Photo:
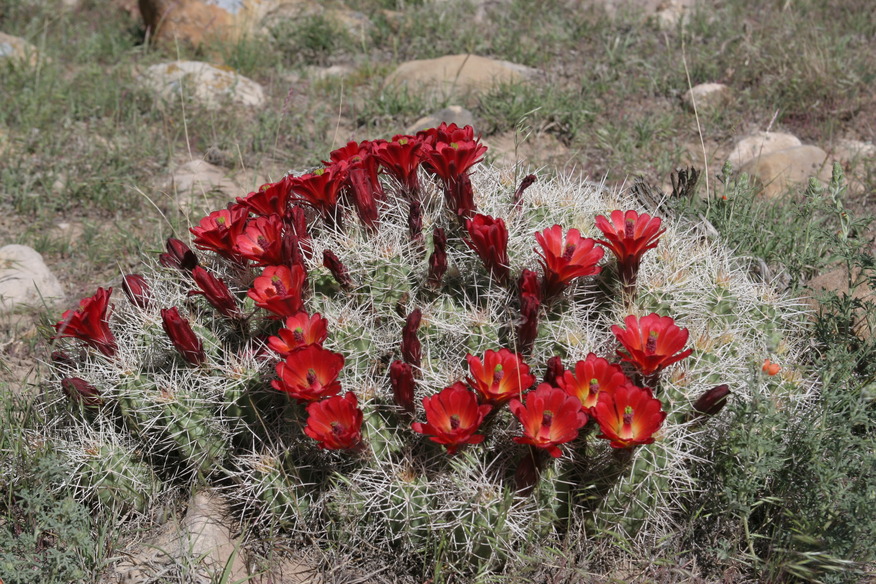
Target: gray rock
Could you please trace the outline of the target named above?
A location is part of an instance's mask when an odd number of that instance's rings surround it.
[[[250,107],[261,107],[266,102],[263,87],[252,80],[238,74],[228,67],[217,67],[204,62],[190,61],[176,61],[151,66],[145,70],[139,78],[141,83],[163,100],[172,101],[183,95],[189,97],[207,109],[217,109],[224,101]]]
[[[758,157],[767,155],[773,152],[784,150],[802,145],[801,141],[796,137],[790,134],[774,132],[759,132],[753,135],[745,137],[738,141],[728,157],[728,161],[737,169],[744,164]]]
[[[220,203],[244,196],[269,180],[253,172],[242,172],[235,175],[226,169],[198,159],[181,163],[172,170],[170,175],[158,186],[174,198],[176,205],[180,208],[202,207],[208,209]]]
[[[688,110],[693,111],[695,105],[698,110],[716,109],[724,105],[729,101],[731,92],[729,86],[719,83],[703,83],[690,88],[683,96],[683,103]]]
[[[0,32],[0,62],[8,62],[16,65],[37,66],[40,62],[49,61],[37,48],[37,47],[21,38],[10,35]]]
[[[422,130],[438,127],[442,122],[448,124],[455,123],[457,126],[462,127],[467,125],[474,126],[474,119],[473,115],[469,110],[457,105],[453,105],[432,114],[419,119],[406,129],[406,134],[413,134]]]
[[[810,177],[816,177],[824,183],[829,182],[831,175],[831,168],[827,162],[828,154],[823,150],[813,145],[802,145],[761,156],[750,161],[742,166],[739,170],[749,174],[758,181],[763,188],[762,195],[768,198],[778,197],[792,187],[798,185],[802,188],[808,181]]]
[[[0,311],[9,312],[21,307],[39,307],[44,303],[50,306],[65,298],[64,290],[60,283],[44,262],[41,255],[32,248],[22,245],[13,244],[0,248]]]

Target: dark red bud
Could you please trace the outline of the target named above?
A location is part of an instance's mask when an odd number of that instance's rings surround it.
[[[447,259],[446,248],[447,238],[443,228],[437,227],[433,230],[433,251],[428,258],[429,268],[427,283],[431,288],[440,288],[443,277],[447,269]]]
[[[530,353],[538,333],[538,323],[540,302],[537,297],[529,294],[524,294],[521,299],[521,322],[517,332],[518,342],[518,350],[521,354],[525,355]]]
[[[198,264],[198,260],[195,254],[185,243],[178,239],[174,238],[168,238],[166,244],[167,253],[163,253],[159,255],[159,261],[163,266],[190,271]]]
[[[410,414],[414,414],[414,394],[415,384],[413,371],[411,367],[408,363],[397,360],[392,362],[389,371],[390,382],[392,386],[394,400],[396,404]]]
[[[323,253],[323,264],[332,274],[335,279],[341,286],[345,290],[351,290],[353,287],[353,282],[345,266],[340,260],[332,251],[325,249]]]
[[[50,357],[53,365],[59,369],[70,369],[75,368],[76,364],[73,358],[63,351],[53,351]]]
[[[88,408],[96,408],[102,404],[99,392],[97,388],[83,379],[76,377],[69,377],[61,380],[61,384],[62,390],[67,397],[73,401],[79,403]]]
[[[515,207],[519,206],[520,203],[525,190],[531,186],[537,180],[535,175],[529,174],[523,178],[520,184],[514,194],[513,202]]]
[[[537,273],[528,269],[524,269],[521,273],[520,277],[518,281],[518,286],[521,298],[526,295],[530,295],[533,296],[540,301],[543,298],[541,292],[542,288],[539,282],[539,278]]]
[[[559,387],[557,380],[558,379],[563,377],[565,370],[562,363],[561,357],[557,356],[552,356],[547,362],[547,367],[544,378],[544,382],[549,384],[554,387]]]
[[[419,368],[421,363],[421,344],[417,336],[422,316],[420,309],[416,309],[408,315],[402,334],[402,340],[401,347],[402,357],[405,362],[415,367]]]
[[[143,277],[137,274],[128,274],[123,277],[122,286],[123,290],[131,303],[140,308],[144,309],[148,307],[151,297],[151,289]]]
[[[731,393],[727,384],[722,384],[712,388],[699,397],[693,405],[694,411],[701,415],[713,416],[719,413],[726,404],[728,397]]]
[[[164,329],[174,346],[186,361],[194,365],[200,365],[206,361],[206,356],[201,342],[195,334],[187,320],[181,317],[176,307],[168,309],[162,309],[161,313]]]
[[[378,215],[375,198],[375,191],[366,171],[362,166],[350,168],[347,179],[351,189],[353,202],[362,223],[372,232],[376,231],[378,223]]]
[[[423,218],[422,203],[417,199],[415,199],[410,202],[408,220],[409,233],[412,241],[418,242],[422,242],[423,238],[422,230],[423,226]]]
[[[200,294],[204,295],[208,302],[223,315],[229,318],[235,318],[240,316],[236,299],[231,293],[226,284],[208,272],[200,266],[196,266],[192,271],[192,275],[195,282],[198,286],[200,290],[193,290],[188,293],[189,296]]]

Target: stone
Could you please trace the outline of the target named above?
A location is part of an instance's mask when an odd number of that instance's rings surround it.
[[[876,146],[871,142],[847,139],[839,139],[835,145],[833,150],[836,157],[843,162],[851,162],[869,159],[876,158]]]
[[[238,74],[231,68],[223,66],[214,66],[207,63],[195,61],[176,61],[149,66],[139,78],[143,85],[165,101],[171,101],[183,95],[192,99],[207,109],[216,109],[226,102],[254,108],[263,106],[266,100],[262,86],[252,80]]]
[[[0,32],[0,62],[6,62],[16,65],[36,66],[43,62],[47,62],[48,58],[43,55],[37,48],[37,47],[21,38],[10,35]]]
[[[451,105],[439,111],[419,119],[407,128],[404,133],[410,134],[414,134],[419,131],[437,127],[443,122],[448,124],[455,123],[457,126],[462,127],[467,125],[474,126],[474,116],[469,110],[457,105]]]
[[[352,66],[346,65],[332,65],[334,66],[324,67],[313,66],[307,68],[308,78],[318,81],[347,77],[353,74],[355,70]]]
[[[13,244],[0,248],[0,312],[9,312],[21,307],[40,307],[44,304],[51,306],[65,298],[64,290],[57,278],[46,265],[38,252],[28,246]]]
[[[220,497],[207,490],[195,495],[189,503],[189,507],[181,524],[182,530],[180,541],[181,547],[180,551],[184,558],[187,555],[197,560],[213,581],[228,569],[226,582],[242,582],[247,580],[249,575],[243,556],[242,542],[234,539],[228,527],[230,515],[229,505]]]
[[[753,135],[740,139],[726,159],[737,169],[747,162],[764,155],[802,145],[801,141],[796,137],[790,134],[774,132],[759,132]]]
[[[179,208],[203,207],[204,209],[244,196],[269,180],[252,172],[241,173],[237,176],[232,176],[227,169],[209,163],[203,160],[198,159],[185,162],[175,167],[168,178],[158,186],[170,194]]]
[[[682,23],[696,4],[698,0],[586,0],[579,3],[594,7],[601,7],[610,17],[614,18],[620,13],[638,13],[646,18],[653,19],[660,28],[665,30],[673,28]]]
[[[505,83],[519,83],[533,78],[538,74],[537,70],[507,61],[502,61],[469,54],[460,54],[441,57],[434,59],[409,61],[400,65],[386,80],[385,87],[406,88],[413,93],[436,92],[442,97],[461,96],[485,91],[498,84]]]
[[[521,135],[513,131],[490,137],[489,141],[483,141],[488,148],[486,159],[499,167],[507,167],[519,166],[523,168],[532,168],[549,164],[563,169],[571,157],[568,148],[564,145],[553,135],[545,132],[534,132]]]
[[[848,295],[864,303],[876,302],[876,291],[869,287],[866,280],[861,278],[860,268],[853,269],[853,284],[858,283],[850,292],[849,283],[849,271],[844,265],[825,272],[811,279],[806,285],[813,294],[805,300],[815,314],[820,306],[816,297],[820,297],[824,292],[834,292],[841,295]],[[871,332],[866,325],[866,314],[863,314],[863,309],[858,309],[857,312],[861,318],[857,319],[859,324],[854,333],[866,340],[871,339]]]
[[[729,86],[719,83],[703,83],[690,88],[683,96],[683,103],[688,110],[694,111],[694,105],[699,110],[716,109],[724,105],[729,101],[731,92]]]
[[[794,185],[800,185],[803,189],[810,177],[815,177],[824,183],[830,182],[831,174],[831,168],[827,162],[828,154],[823,150],[813,145],[801,145],[760,156],[741,166],[739,170],[752,176],[762,187],[762,196],[769,198],[774,198],[779,196]]]

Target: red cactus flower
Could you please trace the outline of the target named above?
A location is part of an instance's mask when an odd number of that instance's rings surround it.
[[[187,296],[199,295],[203,295],[211,305],[219,311],[224,316],[228,318],[237,318],[242,316],[237,304],[237,300],[231,293],[227,285],[221,280],[217,278],[200,266],[196,266],[192,271],[193,278],[199,289],[189,291]]]
[[[378,190],[372,182],[366,169],[359,166],[351,166],[348,171],[346,185],[347,190],[359,217],[363,225],[372,232],[376,231],[379,221],[376,201],[378,197]]]
[[[467,380],[470,386],[476,390],[482,402],[499,406],[513,397],[518,397],[534,383],[535,379],[530,373],[530,368],[519,356],[506,348],[502,348],[498,351],[486,350],[483,360],[470,354],[466,358],[468,362],[471,376]]]
[[[635,281],[642,255],[648,250],[657,246],[659,238],[665,231],[660,229],[662,219],[644,214],[640,215],[631,209],[625,212],[616,209],[610,215],[610,220],[603,216],[596,216],[596,225],[604,235],[606,239],[597,241],[612,251],[617,259],[621,277],[626,285],[632,285]]]
[[[586,424],[588,417],[581,409],[581,405],[578,399],[548,384],[544,383],[525,395],[525,405],[517,399],[511,399],[509,406],[512,412],[521,423],[524,436],[512,438],[516,443],[527,444],[546,450],[554,458],[559,458],[563,452],[556,446],[577,439],[579,429]]]
[[[720,384],[703,393],[696,401],[693,405],[693,409],[697,414],[705,416],[713,416],[718,414],[726,404],[728,397],[731,393],[727,384]]]
[[[367,187],[365,191],[370,192],[371,197],[378,200],[385,200],[385,194],[378,177],[379,171],[379,162],[372,152],[377,143],[366,140],[358,143],[351,141],[345,146],[330,153],[331,162],[323,162],[327,165],[342,162],[349,164],[350,174],[348,181],[348,185],[355,189],[360,188],[353,185],[352,170],[359,169],[364,171],[367,178]]]
[[[518,280],[518,288],[521,297],[528,295],[532,296],[540,300],[542,299],[542,289],[536,272],[528,269],[523,269]]]
[[[413,370],[409,364],[402,361],[396,360],[391,363],[389,370],[389,377],[393,392],[393,397],[396,404],[407,412],[412,414],[414,411],[414,398],[415,382]]]
[[[283,392],[300,401],[314,401],[338,394],[341,388],[340,382],[337,378],[344,364],[344,356],[317,345],[308,345],[290,354],[285,360],[278,363],[276,367],[278,379],[272,381],[272,386],[276,389]]]
[[[306,275],[304,268],[297,264],[290,267],[284,266],[270,266],[264,269],[261,276],[256,278],[247,293],[255,302],[257,306],[265,309],[281,317],[291,316],[302,310],[302,288]]]
[[[423,152],[423,142],[413,136],[397,135],[389,142],[383,141],[374,143],[372,153],[386,171],[400,183],[408,199],[419,198],[419,190],[418,169],[421,162]]]
[[[244,230],[234,241],[234,251],[242,257],[252,260],[259,266],[283,265],[283,222],[279,215],[271,215],[267,217],[258,217],[249,221]]]
[[[278,181],[273,183],[268,183],[261,185],[257,191],[249,193],[246,197],[238,197],[237,202],[242,205],[246,206],[249,210],[258,215],[267,217],[275,214],[282,217],[287,214],[292,193],[291,186],[291,177],[287,176]]]
[[[99,288],[93,296],[80,300],[79,310],[66,310],[62,315],[62,319],[54,325],[57,334],[52,338],[70,337],[80,339],[110,357],[114,355],[118,349],[115,337],[109,328],[107,315],[112,288],[107,289]]]
[[[612,326],[612,331],[627,353],[619,349],[617,353],[625,361],[632,363],[642,375],[649,376],[672,364],[684,359],[692,353],[692,349],[682,350],[689,337],[689,331],[678,327],[672,317],[661,317],[654,312],[640,319],[630,315],[625,319],[626,329],[616,325]]]
[[[416,133],[416,137],[428,146],[434,147],[440,143],[449,144],[455,142],[464,142],[474,140],[474,128],[470,125],[460,127],[454,123],[449,124],[442,122],[438,127],[422,130]]]
[[[231,205],[229,209],[218,210],[201,219],[198,226],[189,229],[194,236],[193,243],[200,249],[211,250],[226,258],[237,262],[241,261],[234,247],[237,236],[241,234],[246,226],[249,209],[243,205]]]
[[[782,367],[776,363],[774,363],[769,359],[765,359],[762,366],[762,371],[768,375],[771,376],[778,374]]]
[[[282,356],[286,356],[298,349],[310,345],[322,346],[328,335],[327,322],[319,313],[310,315],[302,311],[286,319],[284,327],[277,332],[277,336],[268,337],[268,346]]]
[[[492,276],[501,284],[506,282],[509,276],[510,264],[507,251],[508,241],[508,233],[504,221],[500,218],[496,219],[490,216],[477,214],[471,219],[466,220],[466,228],[471,240],[466,240],[466,244],[477,253]]]
[[[427,423],[414,422],[411,426],[414,431],[429,436],[431,441],[445,445],[448,454],[453,454],[464,444],[477,444],[483,442],[485,436],[476,434],[485,417],[492,409],[492,405],[479,405],[476,396],[461,382],[457,382],[435,395],[423,399],[423,404],[426,415]]]
[[[403,360],[407,363],[415,367],[419,368],[421,364],[421,344],[417,336],[417,333],[421,322],[422,314],[421,309],[414,309],[407,317],[402,332],[401,352]]]
[[[307,408],[308,416],[307,424],[304,429],[306,435],[317,441],[320,448],[333,450],[354,449],[361,445],[362,439],[361,429],[363,421],[363,415],[354,392],[347,392],[343,397],[337,396],[321,401],[309,404]]]
[[[637,445],[654,443],[653,435],[660,427],[667,414],[663,411],[661,402],[652,396],[650,389],[628,384],[617,388],[612,392],[601,392],[593,413],[603,433],[596,437],[611,440],[610,446],[614,448],[630,448]]]
[[[195,254],[185,243],[178,239],[172,237],[167,239],[166,244],[167,252],[159,254],[159,263],[166,267],[189,271],[198,265],[198,260]]]
[[[163,328],[174,346],[183,358],[190,363],[194,365],[200,365],[206,361],[206,356],[201,342],[192,329],[188,321],[180,315],[176,306],[169,309],[162,309],[161,313]]]
[[[323,266],[327,268],[341,287],[345,290],[351,290],[354,284],[345,265],[341,261],[334,252],[328,249],[324,249],[323,254]]]
[[[63,392],[70,400],[81,404],[87,408],[97,408],[103,403],[99,392],[96,387],[80,377],[68,377],[62,379],[60,383]]]
[[[294,192],[301,197],[302,201],[316,209],[329,225],[334,225],[340,218],[337,213],[337,206],[339,194],[346,180],[346,173],[344,168],[337,164],[333,164],[307,174],[293,178],[290,184]]]
[[[122,288],[130,302],[134,305],[142,309],[148,308],[151,298],[151,291],[150,287],[144,278],[138,274],[128,274],[123,277],[122,284]]]
[[[433,146],[424,150],[424,166],[442,181],[447,206],[460,218],[467,218],[474,212],[475,206],[471,182],[468,175],[470,168],[481,161],[487,148],[475,140],[445,143],[439,142]]]
[[[630,381],[618,365],[611,364],[606,359],[598,357],[593,353],[589,353],[585,359],[579,361],[575,364],[574,371],[566,371],[557,380],[557,385],[569,394],[579,399],[584,410],[591,410],[596,404],[601,392],[611,392],[623,385],[629,384]]]
[[[430,287],[440,289],[443,277],[447,269],[447,256],[446,251],[447,237],[443,228],[435,227],[433,231],[433,251],[428,258],[429,268],[427,282]]]
[[[541,249],[535,248],[536,252],[540,255],[544,274],[545,297],[549,298],[558,294],[575,278],[598,274],[601,268],[596,265],[603,257],[604,251],[601,247],[596,247],[593,239],[581,237],[580,232],[576,229],[570,229],[563,237],[563,229],[558,224],[542,232],[534,234]]]

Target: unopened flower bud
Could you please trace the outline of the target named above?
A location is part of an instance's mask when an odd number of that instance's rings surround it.
[[[422,314],[420,309],[416,309],[408,315],[402,334],[402,338],[401,349],[403,360],[407,363],[415,367],[419,368],[421,363],[421,344],[417,336],[417,334],[421,321]]]
[[[727,384],[722,384],[714,387],[707,391],[701,396],[697,400],[693,405],[693,410],[700,415],[714,416],[720,412],[726,404],[727,398],[731,393]]]
[[[201,342],[195,334],[187,320],[181,317],[176,307],[168,309],[162,309],[161,313],[164,329],[174,346],[186,361],[194,365],[200,365],[206,361],[206,356]]]
[[[345,290],[351,290],[353,287],[353,282],[345,266],[335,254],[330,250],[326,249],[323,253],[323,264],[331,273],[340,286]]]
[[[447,238],[443,228],[437,227],[433,231],[433,251],[428,260],[429,268],[427,283],[431,288],[440,288],[443,277],[447,269],[447,259],[446,248]]]
[[[214,276],[198,265],[192,271],[192,275],[195,282],[198,286],[200,290],[193,290],[188,293],[189,296],[200,294],[204,295],[208,302],[223,315],[229,318],[235,318],[240,316],[240,314],[235,297],[233,296],[225,283]]]
[[[565,370],[563,366],[561,357],[557,356],[552,356],[547,362],[547,367],[544,378],[544,383],[548,383],[553,387],[560,387],[560,384],[556,380],[564,376]]]
[[[128,274],[123,277],[122,286],[123,290],[131,303],[142,309],[147,308],[151,299],[151,290],[145,279],[140,274]]]
[[[392,386],[394,400],[396,404],[410,414],[414,414],[414,394],[415,384],[413,371],[408,363],[397,360],[392,362],[389,371],[390,382]]]
[[[159,261],[163,266],[173,268],[190,271],[198,264],[198,260],[194,253],[185,243],[178,239],[174,238],[168,238],[166,244],[167,253],[163,253],[159,255]]]
[[[67,397],[73,401],[79,403],[88,408],[96,408],[102,404],[99,391],[91,384],[85,380],[78,377],[68,377],[61,380],[61,384],[62,390]]]

